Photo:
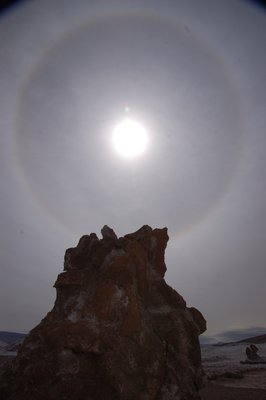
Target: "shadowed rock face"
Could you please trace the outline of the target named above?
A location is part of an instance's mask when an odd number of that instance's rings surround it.
[[[164,260],[164,253],[168,239],[167,229],[153,229],[148,226],[144,226],[136,232],[118,239],[113,230],[105,226],[102,231],[103,239],[98,239],[94,233],[82,237],[76,247],[67,250],[65,254],[64,272],[59,275],[55,283],[57,296],[54,307],[35,329],[28,334],[17,356],[6,388],[2,390],[2,399],[18,400],[64,400],[180,400],[199,399],[198,391],[202,380],[201,357],[198,335],[206,330],[206,323],[200,312],[193,308],[187,308],[184,300],[177,292],[167,285],[164,279],[166,268]]]

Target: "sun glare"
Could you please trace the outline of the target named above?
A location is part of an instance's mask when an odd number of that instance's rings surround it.
[[[113,144],[116,151],[122,156],[128,158],[132,158],[142,154],[145,150],[148,142],[148,138],[147,133],[144,127],[139,122],[126,118],[117,125],[115,127],[113,133]]]

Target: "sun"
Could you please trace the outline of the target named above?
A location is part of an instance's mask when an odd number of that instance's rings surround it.
[[[132,119],[126,118],[116,125],[113,131],[112,141],[115,149],[120,156],[127,158],[133,158],[142,154],[145,152],[148,142],[148,136],[146,130],[142,124]]]

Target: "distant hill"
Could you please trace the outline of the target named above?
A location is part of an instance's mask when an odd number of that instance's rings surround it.
[[[259,344],[266,343],[266,334],[262,334],[264,335],[254,336],[256,337],[247,338],[237,342],[238,343],[252,343]]]
[[[4,344],[9,344],[20,341],[27,335],[22,333],[12,332],[0,331],[0,341],[6,343]]]

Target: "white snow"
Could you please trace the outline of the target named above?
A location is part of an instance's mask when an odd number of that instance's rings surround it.
[[[246,361],[246,351],[247,343],[235,343],[221,346],[213,345],[204,345],[201,347],[202,357],[202,363],[204,370],[209,377],[220,376],[227,372],[232,373],[243,373],[246,371],[250,371],[260,369],[266,370],[266,364],[241,364],[240,361]],[[266,360],[266,344],[256,344],[259,350],[257,354]]]

